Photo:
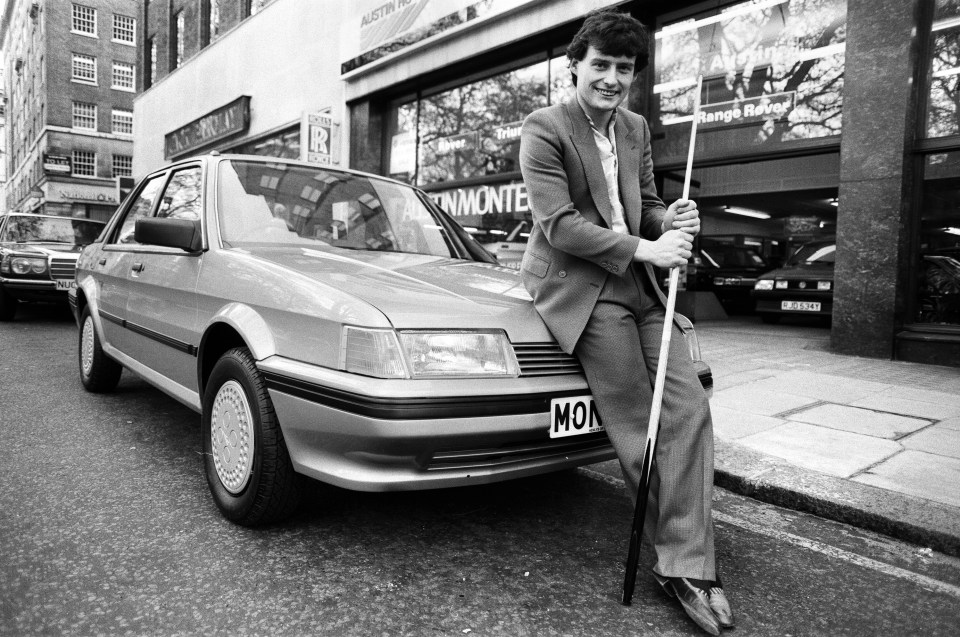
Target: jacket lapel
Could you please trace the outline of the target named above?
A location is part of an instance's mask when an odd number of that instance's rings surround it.
[[[639,175],[642,143],[640,131],[632,126],[626,117],[618,116],[615,132],[617,143],[618,167],[618,182],[621,200],[624,207],[626,222],[630,233],[636,236],[640,236],[640,222],[642,207],[641,194],[639,186]]]
[[[590,192],[600,214],[608,228],[612,228],[612,207],[609,197],[600,157],[592,129],[576,98],[572,98],[566,104],[567,109],[572,125],[571,139],[580,157]]]

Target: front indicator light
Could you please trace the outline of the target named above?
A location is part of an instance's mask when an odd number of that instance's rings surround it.
[[[373,329],[345,326],[342,333],[340,359],[340,368],[347,372],[382,378],[404,378],[408,377],[395,331],[388,329]]]
[[[754,284],[754,289],[759,290],[772,290],[774,284],[773,280],[765,279],[767,280],[759,280]]]
[[[412,378],[437,377],[515,377],[519,375],[519,366],[505,333],[497,331],[446,331],[442,332],[426,331],[400,331],[400,340],[408,361]]]
[[[817,289],[823,291],[828,291],[831,289],[832,285],[830,281],[818,281],[817,285]]]
[[[774,286],[778,289],[787,289],[788,287],[788,281],[784,280],[777,280]]]

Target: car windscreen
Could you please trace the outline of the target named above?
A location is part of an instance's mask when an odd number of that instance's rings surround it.
[[[218,175],[217,208],[222,241],[228,248],[258,245],[289,245],[422,254],[443,257],[470,258],[471,252],[462,244],[470,237],[429,205],[414,189],[400,184],[354,174],[291,164],[238,160],[225,160],[219,164]]]
[[[73,245],[86,245],[94,242],[104,227],[104,222],[66,217],[61,218],[26,215],[16,215],[10,217],[0,238],[0,242],[23,243],[59,243]]]
[[[716,268],[733,268],[740,267],[751,268],[766,267],[766,262],[754,249],[731,246],[716,245],[701,248],[700,252],[705,265]]]
[[[800,247],[795,254],[789,258],[788,265],[820,265],[833,267],[835,260],[836,246],[834,242],[816,242],[805,244]]]

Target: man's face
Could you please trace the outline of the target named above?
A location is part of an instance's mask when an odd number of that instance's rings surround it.
[[[577,75],[576,89],[581,103],[588,109],[600,112],[613,112],[627,96],[635,75],[635,58],[628,56],[614,56],[601,53],[591,44],[583,59],[571,61],[571,71]]]

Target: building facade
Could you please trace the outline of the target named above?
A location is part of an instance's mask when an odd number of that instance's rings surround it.
[[[106,220],[119,202],[117,178],[131,176],[133,159],[133,103],[138,79],[137,54],[140,37],[141,0],[83,0],[79,2],[43,0],[8,0],[1,27],[4,56],[8,61],[4,78],[7,94],[7,178],[4,197],[8,210],[29,211]]]
[[[188,70],[196,89],[217,94],[177,118],[162,105],[188,82],[153,86],[137,102],[136,118],[159,122],[169,141],[145,130],[153,158],[161,159],[159,148],[182,149],[177,136],[191,141],[188,126],[247,95],[253,121],[258,102],[280,110],[287,101],[306,111],[329,104],[342,125],[339,163],[413,183],[423,189],[477,237],[493,246],[522,248],[531,215],[517,162],[520,124],[531,110],[571,98],[572,88],[564,50],[589,10],[610,5],[631,13],[652,29],[651,63],[638,77],[627,105],[650,121],[657,183],[664,200],[680,196],[698,75],[703,77],[692,190],[703,214],[702,235],[749,244],[772,260],[782,259],[803,243],[817,239],[836,239],[831,344],[837,352],[956,365],[960,362],[960,123],[957,109],[960,72],[960,0],[363,0],[325,3],[322,17],[295,0],[276,0],[246,25],[246,58],[239,44],[202,51],[163,83]],[[270,127],[264,126],[188,149],[238,149]],[[307,137],[287,110],[287,129],[304,156]],[[292,17],[279,41],[270,13]],[[150,55],[161,61],[176,55],[169,42]],[[207,88],[202,77],[209,72],[225,79]],[[252,80],[265,65],[272,69],[269,81]],[[285,81],[293,71],[300,83]]]

